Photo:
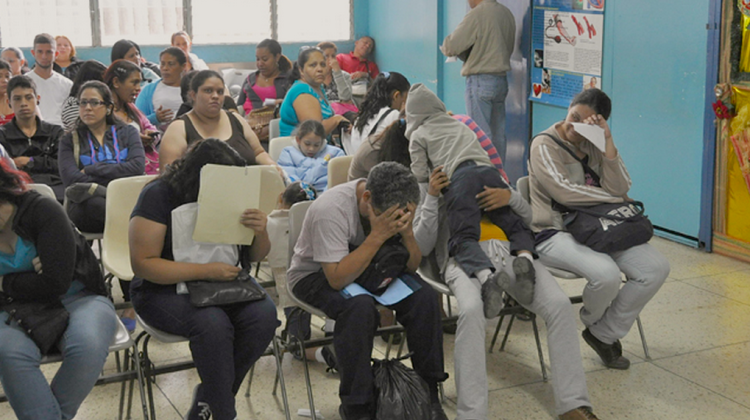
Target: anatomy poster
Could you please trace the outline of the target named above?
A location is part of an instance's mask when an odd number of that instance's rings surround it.
[[[601,88],[603,44],[604,0],[534,0],[532,32],[533,65],[531,75],[530,99],[538,102],[567,107],[574,96],[581,91],[592,87]]]

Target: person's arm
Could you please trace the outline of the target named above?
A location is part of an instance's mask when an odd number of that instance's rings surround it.
[[[546,136],[541,136],[533,142],[530,155],[530,165],[533,171],[533,175],[543,187],[548,196],[563,205],[592,205],[604,203],[618,203],[623,201],[622,197],[612,195],[602,188],[575,183],[570,180],[570,176],[563,159],[563,155],[568,156],[567,152],[561,149],[553,140]]]
[[[332,73],[334,82],[336,85],[340,102],[347,102],[352,100],[352,89],[351,78],[349,74],[344,72],[340,70],[333,70]]]
[[[322,262],[321,266],[330,286],[336,290],[340,290],[355,281],[369,265],[373,258],[385,241],[403,229],[406,222],[400,218],[402,212],[396,204],[379,215],[375,217],[372,207],[368,205],[369,219],[371,223],[371,231],[362,244],[338,262]]]
[[[282,168],[293,182],[296,181],[301,180],[301,177],[305,174],[295,164],[292,154],[294,151],[292,146],[288,146],[284,148],[279,156],[278,162],[278,166]]]
[[[30,173],[48,173],[57,174],[59,173],[58,162],[58,151],[60,142],[64,134],[62,127],[58,126],[52,126],[50,134],[45,144],[42,146],[43,154],[33,157],[33,159],[27,163],[24,169]]]
[[[602,155],[600,183],[603,189],[611,194],[611,195],[621,197],[627,194],[632,184],[631,179],[622,159],[614,143],[607,121],[600,115],[592,115],[582,122],[593,125],[597,125],[603,129],[605,133],[605,151]],[[586,142],[586,149],[589,154],[600,153],[600,151],[590,143]]]
[[[466,15],[453,32],[446,37],[443,44],[440,48],[444,55],[449,56],[458,56],[463,53],[474,45],[478,36],[479,26],[476,21],[474,11],[473,9]]]
[[[377,64],[373,61],[369,61],[368,69],[369,75],[373,80],[377,77],[380,72],[378,67]]]
[[[163,172],[167,166],[184,155],[187,149],[187,145],[185,128],[185,124],[183,120],[177,120],[170,124],[165,133],[160,144],[159,153],[159,166],[160,172]]]
[[[450,182],[446,173],[442,171],[442,166],[435,168],[431,174],[429,184],[425,183],[420,183],[421,203],[415,210],[413,225],[415,239],[419,245],[422,255],[429,255],[435,247],[439,230],[439,201],[440,191],[444,188],[449,186]]]
[[[241,224],[245,227],[254,230],[255,234],[252,244],[249,249],[249,256],[250,262],[262,261],[268,254],[271,248],[271,244],[267,228],[267,215],[258,209],[246,209],[240,217]]]
[[[165,259],[161,257],[167,226],[140,216],[135,216],[130,220],[129,233],[130,261],[135,276],[146,279],[153,283],[168,285],[186,281],[201,280],[231,281],[235,279],[240,270],[239,267],[220,262],[203,264],[177,262]]]
[[[157,125],[159,124],[156,113],[153,107],[153,94],[157,82],[155,81],[150,83],[144,87],[138,96],[135,103],[136,107],[143,113],[152,124]]]
[[[31,239],[43,268],[42,272],[30,271],[5,274],[2,280],[2,288],[5,294],[15,299],[35,301],[48,301],[56,299],[67,292],[73,280],[76,256],[74,231],[62,207],[56,202],[50,199],[45,198],[38,200],[35,206],[30,207],[30,211],[22,216],[26,221],[22,223],[28,226],[27,230],[32,235]]]
[[[324,127],[326,135],[330,134],[339,124],[342,121],[347,119],[340,115],[335,115],[327,119],[323,120],[320,105],[317,99],[312,94],[301,94],[296,98],[292,104],[297,117],[300,122],[312,119],[315,120],[320,121]]]
[[[60,143],[58,154],[58,162],[59,172],[63,182],[66,187],[76,183],[82,183],[95,182],[93,178],[79,169],[78,164],[74,157],[73,150],[73,143],[72,133],[66,133],[63,137]]]
[[[422,145],[418,136],[412,133],[412,138],[409,144],[409,151],[411,159],[411,169],[419,183],[424,183],[429,182],[430,174],[427,153],[425,149]]]
[[[127,149],[128,150],[126,159],[118,163],[97,162],[84,168],[85,173],[96,179],[100,183],[106,184],[112,180],[131,176],[135,176],[144,174],[145,168],[145,152],[138,131],[133,127],[128,124],[117,129],[118,141],[120,150],[114,150],[114,153],[120,154],[121,150]]]
[[[410,254],[409,258],[406,265],[406,269],[408,272],[415,273],[419,267],[422,257],[422,253],[419,245],[415,237],[413,226],[413,222],[416,209],[416,205],[412,203],[407,206],[407,213],[403,213],[400,220],[404,224],[403,228],[399,230],[402,238],[402,244],[406,247]]]

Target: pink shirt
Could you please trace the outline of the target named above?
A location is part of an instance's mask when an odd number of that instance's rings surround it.
[[[267,99],[276,99],[276,87],[273,85],[266,87],[261,87],[256,84],[251,88],[257,94],[261,101],[265,101]],[[253,110],[252,102],[248,99],[243,105],[246,114]]]

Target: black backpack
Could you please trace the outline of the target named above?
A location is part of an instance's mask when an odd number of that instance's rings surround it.
[[[380,294],[385,291],[388,285],[406,270],[406,265],[409,259],[410,254],[407,248],[402,244],[400,235],[395,235],[386,241],[381,247],[373,258],[370,264],[360,276],[355,281],[369,292],[375,294]]]

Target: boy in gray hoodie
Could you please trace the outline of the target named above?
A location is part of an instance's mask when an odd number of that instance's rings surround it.
[[[481,282],[485,317],[492,318],[498,315],[503,306],[502,292],[512,287],[516,290],[515,297],[521,304],[529,305],[533,298],[535,273],[532,262],[535,255],[533,233],[508,206],[485,212],[493,223],[502,229],[508,238],[512,255],[522,257],[514,259],[513,266],[517,284],[513,285],[509,276],[502,271],[496,271],[491,261],[479,246],[480,224],[483,213],[475,197],[487,187],[509,189],[499,172],[493,165],[487,153],[481,146],[471,129],[448,115],[445,106],[434,93],[421,84],[415,84],[410,89],[406,104],[406,135],[410,142],[411,169],[420,183],[427,183],[433,169],[442,166],[450,181],[450,185],[442,191],[446,204],[450,231],[449,252],[466,274],[475,277]]]

